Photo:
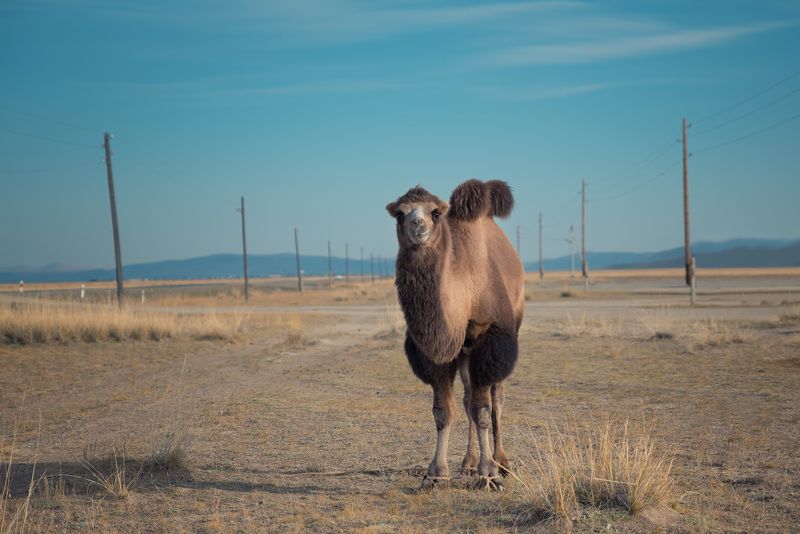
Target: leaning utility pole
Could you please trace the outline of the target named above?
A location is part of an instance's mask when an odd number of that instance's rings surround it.
[[[582,274],[584,282],[584,290],[588,290],[588,278],[589,276],[588,263],[586,255],[586,184],[585,180],[582,180],[582,192],[581,190],[582,198],[582,245],[581,243],[582,250],[581,254],[582,258]]]
[[[248,264],[246,244],[245,223],[245,207],[244,198],[242,195],[241,200],[241,206],[238,210],[241,214],[242,231],[243,251],[243,261],[244,283],[244,299],[246,303],[248,300]]]
[[[345,282],[349,284],[349,246],[346,242],[345,247]]]
[[[111,136],[108,132],[104,132],[104,141],[105,159],[112,219],[113,235],[114,239],[117,294],[118,304],[121,309],[123,303],[123,273],[117,213],[114,187],[110,143]]]
[[[327,242],[328,258],[328,281],[329,289],[331,289],[333,285],[333,275],[332,266],[331,249],[331,245],[330,241]]]
[[[571,263],[571,278],[575,278],[575,272],[574,274],[575,266],[575,250],[574,243],[575,245],[574,230],[574,226],[570,224],[569,234],[569,238],[564,240],[569,244],[570,249]]]
[[[374,278],[375,280],[374,274],[374,270],[373,255],[374,254],[370,253],[370,269],[371,279],[371,283],[374,283]]]
[[[294,236],[296,252],[296,265],[298,285],[298,290],[301,294],[303,291],[302,278],[302,274],[300,258],[299,252],[298,233],[296,227],[294,230]]]
[[[694,277],[695,275],[691,250],[690,229],[689,206],[688,177],[688,164],[687,141],[686,133],[687,127],[685,116],[682,121],[683,145],[683,190],[684,224],[685,267],[685,277],[686,283],[691,289],[692,305],[694,298]]]
[[[542,281],[544,276],[543,262],[542,243],[542,213],[540,212],[538,221],[539,225],[539,273],[540,281]]]

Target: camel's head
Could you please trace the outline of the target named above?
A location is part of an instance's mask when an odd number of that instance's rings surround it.
[[[442,236],[442,226],[445,222],[445,217],[450,205],[421,187],[417,186],[413,188],[394,202],[389,203],[386,207],[387,212],[397,221],[397,230],[398,240],[401,247],[414,246],[434,246]]]

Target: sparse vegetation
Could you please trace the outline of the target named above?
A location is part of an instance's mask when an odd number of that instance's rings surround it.
[[[716,320],[709,319],[691,323],[689,328],[682,332],[681,338],[685,343],[687,348],[690,352],[698,349],[735,344],[749,343],[753,341],[754,337],[751,331],[741,325],[721,322]]]
[[[96,343],[54,341],[14,344],[0,340],[0,458],[13,469],[0,466],[0,496],[6,532],[193,531],[463,531],[478,532],[571,530],[575,532],[792,531],[799,509],[792,489],[800,467],[797,453],[798,345],[794,300],[781,306],[740,306],[743,298],[758,303],[765,295],[721,294],[722,303],[692,310],[681,300],[604,291],[601,282],[574,300],[559,297],[570,278],[547,275],[544,286],[536,286],[521,333],[521,355],[509,382],[516,409],[508,411],[506,448],[516,480],[507,480],[506,492],[493,494],[468,490],[469,484],[431,493],[416,493],[431,451],[430,389],[414,380],[402,350],[402,322],[388,283],[309,291],[301,296],[286,290],[258,296],[274,308],[257,304],[243,311],[237,343],[201,342],[187,325],[173,332],[169,342]],[[158,304],[154,289],[145,308],[129,302],[134,312],[189,320],[215,314],[223,326],[239,313],[214,313],[215,306],[238,306],[236,289],[229,283],[224,297],[200,296],[209,300],[191,316]],[[459,406],[449,446],[451,474],[456,475],[466,445],[467,421]],[[8,419],[23,396],[27,398],[17,433]],[[38,303],[35,297],[0,296],[0,302]],[[185,289],[164,288],[162,296],[180,298]],[[36,421],[40,410],[44,421],[39,451]],[[319,308],[291,308],[293,301],[320,304]],[[41,306],[68,308],[79,305],[42,301]],[[528,429],[523,413],[536,414]]]
[[[117,499],[124,499],[129,496],[140,477],[142,470],[141,464],[136,468],[129,468],[129,463],[127,457],[127,445],[123,443],[122,447],[112,446],[111,454],[106,458],[93,458],[94,454],[85,452],[81,463],[88,475],[84,479],[89,485],[104,491],[107,495]]]
[[[779,316],[779,321],[785,323],[789,323],[800,322],[800,306],[793,306],[792,308],[786,311]]]
[[[17,304],[0,304],[0,337],[5,343],[22,344],[141,340],[160,340],[175,337],[185,337],[193,339],[224,340],[229,341],[234,340],[243,332],[245,316],[238,314],[184,314],[164,312],[146,312],[131,308],[119,309],[113,306],[75,304],[51,302]]]
[[[537,437],[531,433],[530,444],[531,450],[520,459],[521,468],[512,474],[519,482],[527,498],[526,518],[547,518],[557,520],[571,520],[579,515],[581,506],[600,508],[620,508],[631,514],[668,503],[673,496],[672,461],[669,455],[658,451],[652,432],[633,424],[628,420],[621,424],[606,419],[600,422],[573,423],[562,429],[552,424],[544,424],[544,436]]]

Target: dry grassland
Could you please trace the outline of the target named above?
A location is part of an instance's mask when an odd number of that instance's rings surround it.
[[[402,316],[394,305],[389,281],[299,297],[298,306],[279,300],[237,308],[203,306],[195,299],[180,312],[155,306],[118,313],[104,307],[42,304],[0,308],[2,332],[40,328],[39,342],[0,343],[0,532],[144,531],[228,532],[537,531],[618,532],[792,531],[800,520],[800,313],[794,306],[704,308],[702,315],[680,307],[644,304],[633,294],[615,294],[613,302],[587,295],[577,299],[561,297],[560,280],[536,295],[521,331],[522,355],[508,385],[506,446],[513,469],[504,493],[477,492],[459,478],[447,489],[421,494],[416,489],[436,443],[429,389],[412,376],[402,352]],[[456,474],[466,445],[466,417],[460,412],[451,437],[450,468]],[[97,331],[144,332],[142,336],[97,334],[93,342],[81,333],[87,322],[88,312]],[[208,316],[220,320],[231,337],[201,335]],[[163,320],[172,335],[149,337],[146,324]]]

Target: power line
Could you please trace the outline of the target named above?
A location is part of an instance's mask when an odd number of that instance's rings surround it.
[[[42,121],[91,133],[95,133],[96,130],[77,125],[67,122],[50,118],[42,115],[28,112],[19,111],[0,104],[0,110],[16,114],[22,116],[33,118]]]
[[[645,157],[624,171],[608,176],[602,180],[619,177],[616,181],[602,188],[601,190],[607,190],[612,189],[651,165],[669,151],[676,143],[675,138],[670,138],[667,142],[660,144],[655,150],[651,152]]]
[[[736,143],[762,133],[778,127],[797,119],[800,118],[800,113],[799,113],[788,118],[763,128],[749,133],[734,139],[727,141],[698,150],[694,152],[695,154],[708,152],[728,145]]]
[[[20,175],[35,174],[56,174],[85,169],[89,167],[89,162],[84,162],[83,164],[55,169],[30,169],[24,170],[0,169],[0,174]]]
[[[601,201],[614,200],[628,195],[636,192],[653,182],[668,172],[682,162],[680,160],[676,160],[676,161],[666,168],[653,176],[644,182],[640,183],[638,186],[623,193],[616,195],[606,197],[602,197],[593,201]]]
[[[773,84],[746,97],[727,107],[710,114],[698,120],[692,121],[695,125],[699,124],[729,111],[762,95],[800,74],[800,70],[797,70],[786,77]]]
[[[609,186],[605,187],[600,191],[608,191],[638,175],[643,171],[655,163],[677,146],[677,141],[670,140],[666,145],[662,145],[661,149],[658,153],[654,153],[653,157],[643,165],[640,166],[627,175]]]
[[[53,142],[86,149],[96,150],[98,146],[94,145],[82,144],[55,138],[26,132],[22,132],[5,128],[0,128],[0,131],[20,136]]]
[[[710,128],[695,133],[694,136],[702,135],[714,131],[731,124],[756,113],[768,107],[793,95],[800,92],[800,87],[798,87],[789,92],[784,94],[779,97],[768,102],[757,108]]]

